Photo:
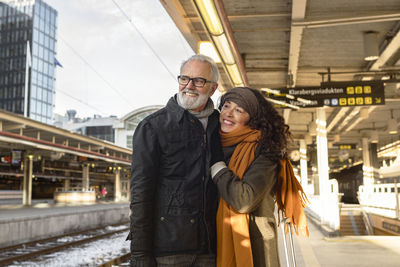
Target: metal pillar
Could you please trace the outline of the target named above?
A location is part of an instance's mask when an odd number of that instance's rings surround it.
[[[317,108],[317,113],[316,111],[317,117],[317,155],[318,169],[319,183],[319,191],[320,195],[326,195],[329,191],[329,176],[328,153],[327,139],[326,122],[326,116],[324,108]]]
[[[308,175],[307,156],[307,147],[306,143],[304,139],[300,140],[300,165],[301,181],[301,185],[305,191],[308,184]]]
[[[65,181],[64,179],[64,189],[65,193],[67,191],[69,191],[70,185],[70,179],[66,179]]]
[[[373,167],[371,163],[370,152],[368,138],[364,137],[362,138],[363,158],[363,181],[364,189],[366,192],[370,192],[372,185],[374,182],[374,174]]]
[[[378,144],[376,143],[370,143],[369,146],[370,164],[372,168],[373,176],[372,175],[373,181],[374,184],[376,180],[379,179],[379,171],[380,165],[378,159],[378,154],[377,152],[378,148]]]
[[[119,202],[121,199],[121,184],[120,175],[121,167],[117,167],[114,174],[115,174],[114,187],[114,200],[115,202]]]
[[[329,187],[329,176],[328,153],[327,135],[326,126],[326,114],[324,108],[317,108],[316,114],[317,132],[316,140],[317,142],[317,160],[318,170],[319,192],[321,204],[321,224],[330,224],[330,213],[334,211],[322,207],[328,207],[329,198],[330,194]]]
[[[400,219],[400,212],[399,195],[399,190],[398,185],[397,181],[398,183],[398,178],[395,178],[394,181],[395,194],[396,204],[395,208],[396,210],[395,212],[397,220],[398,219]]]
[[[29,156],[25,157],[24,164],[24,171],[23,190],[23,205],[31,205],[32,197],[32,177],[33,159],[33,155],[27,155]]]
[[[130,186],[130,179],[131,178],[127,179],[127,200],[130,201],[131,199],[131,195],[130,191],[131,193]]]
[[[89,164],[83,164],[82,175],[82,191],[89,191]]]

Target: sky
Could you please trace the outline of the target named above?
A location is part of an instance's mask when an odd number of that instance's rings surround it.
[[[78,117],[91,117],[95,114],[106,116],[115,115],[120,118],[135,109],[150,105],[165,105],[170,97],[178,91],[178,84],[176,80],[181,62],[194,53],[158,0],[44,0],[58,11],[58,28],[57,59],[63,67],[57,67],[56,76],[56,92],[54,113],[64,115],[67,109],[76,109]]]

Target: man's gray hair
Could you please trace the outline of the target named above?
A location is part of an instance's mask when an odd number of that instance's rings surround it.
[[[180,69],[180,74],[185,64],[191,61],[199,61],[206,62],[210,64],[211,72],[211,81],[214,82],[218,82],[220,75],[218,67],[214,60],[210,57],[201,54],[197,54],[192,56],[183,62],[182,63]]]

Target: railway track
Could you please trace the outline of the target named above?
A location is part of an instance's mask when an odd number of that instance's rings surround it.
[[[29,242],[7,247],[0,248],[0,266],[5,266],[15,262],[25,261],[31,259],[47,254],[66,249],[67,248],[80,245],[97,240],[109,237],[115,234],[130,230],[127,225],[116,225],[112,226],[108,226],[104,228],[98,228],[90,230],[78,232],[50,238]]]
[[[122,266],[130,266],[129,262],[131,253],[128,253],[123,255],[108,261],[100,265],[97,266],[100,267],[105,267]]]

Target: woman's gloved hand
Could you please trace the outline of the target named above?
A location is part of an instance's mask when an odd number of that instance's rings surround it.
[[[225,163],[225,159],[224,154],[222,148],[221,139],[218,130],[215,130],[212,134],[210,140],[210,145],[211,155],[210,166],[212,166],[216,163],[221,161]]]

